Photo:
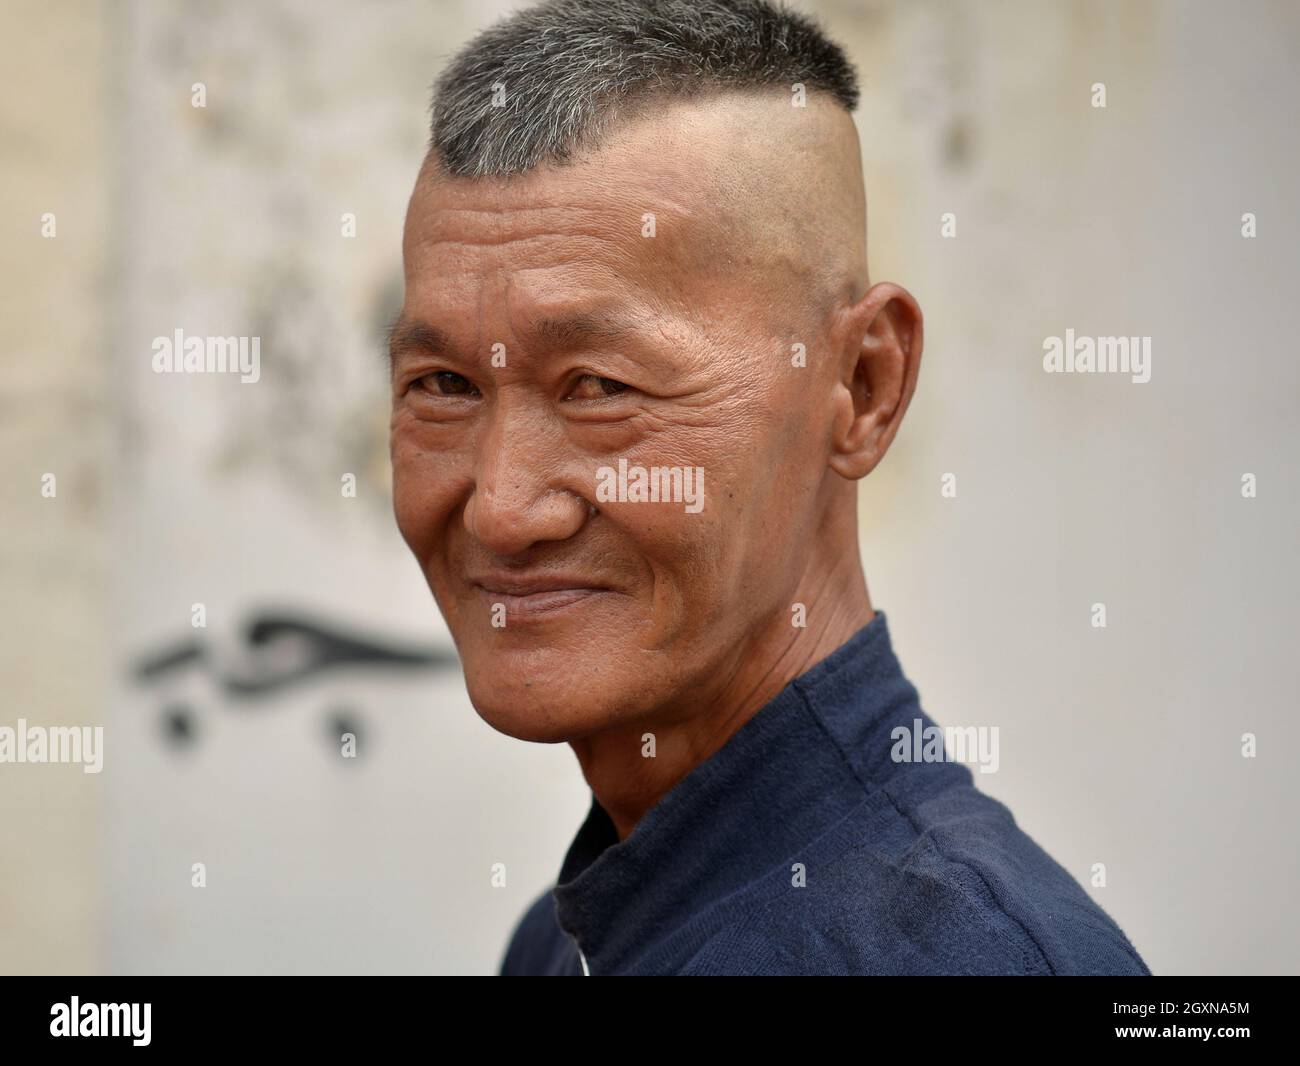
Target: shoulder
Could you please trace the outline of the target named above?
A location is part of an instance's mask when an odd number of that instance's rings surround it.
[[[1017,826],[1008,809],[970,786],[955,785],[913,806],[891,796],[864,806],[861,814],[814,844],[798,859],[802,880],[783,867],[753,886],[707,938],[687,969],[699,973],[986,974],[1019,975],[1150,973],[1119,928],[1066,871]]]
[[[902,813],[916,827],[916,842],[904,865],[921,876],[934,876],[959,886],[972,904],[1012,928],[1033,965],[1030,971],[1061,975],[1149,975],[1149,970],[1119,926],[1070,874],[1018,825],[1008,807],[968,784],[946,790]]]
[[[577,957],[571,941],[559,926],[555,910],[555,900],[551,890],[547,890],[531,903],[514,928],[501,963],[500,972],[501,976],[551,976],[566,975],[573,972]]]

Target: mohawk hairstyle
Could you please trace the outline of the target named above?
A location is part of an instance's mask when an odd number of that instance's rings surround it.
[[[690,97],[721,90],[803,85],[808,92],[827,92],[849,112],[856,107],[859,94],[856,72],[843,53],[808,17],[764,0],[551,0],[516,13],[482,32],[455,56],[434,86],[430,151],[448,174],[471,177],[522,173],[544,162],[560,164],[598,140],[614,119],[631,105],[657,97]]]

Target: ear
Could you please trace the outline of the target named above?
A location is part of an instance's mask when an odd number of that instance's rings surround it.
[[[893,440],[914,391],[918,375],[923,335],[922,313],[915,299],[899,285],[883,282],[873,286],[844,315],[839,338],[843,361],[835,389],[830,464],[837,473],[848,479],[861,479],[875,468]]]

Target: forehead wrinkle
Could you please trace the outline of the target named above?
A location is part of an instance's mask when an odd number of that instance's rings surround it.
[[[514,332],[518,346],[527,352],[547,353],[583,348],[601,343],[626,344],[633,341],[643,346],[647,338],[643,325],[637,317],[604,308],[570,313],[551,312],[534,319]],[[447,332],[426,321],[398,319],[389,330],[389,364],[396,365],[404,355],[452,356],[458,348]]]
[[[589,245],[590,250],[624,259],[643,243],[644,214],[652,212],[661,223],[660,243],[673,240],[699,219],[702,189],[683,187],[684,174],[654,158],[597,158],[564,167],[543,166],[527,174],[505,178],[451,177],[431,167],[423,171],[411,203],[418,208],[408,219],[405,249],[409,258],[416,252],[423,256],[443,249],[543,245],[548,242],[571,241]]]

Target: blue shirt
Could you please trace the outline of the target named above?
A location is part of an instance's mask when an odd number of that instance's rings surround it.
[[[1150,975],[1148,969],[1117,924],[1017,825],[1007,807],[976,789],[968,766],[953,761],[895,761],[895,727],[932,726],[893,652],[883,612],[846,643],[788,686],[644,815],[621,843],[610,817],[595,799],[564,859],[556,886],[531,905],[512,936],[500,970],[505,975],[591,975],[850,974]]]

